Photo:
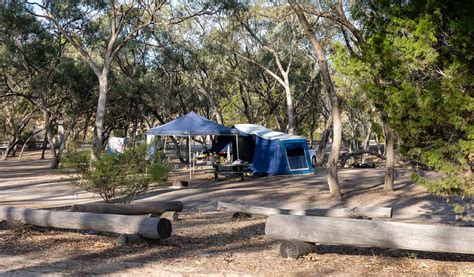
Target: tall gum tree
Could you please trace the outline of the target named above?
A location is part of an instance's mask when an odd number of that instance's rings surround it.
[[[295,0],[289,0],[289,4],[296,14],[300,23],[304,30],[306,35],[310,42],[315,55],[316,55],[320,69],[322,78],[331,103],[331,112],[333,131],[333,141],[331,150],[327,165],[328,169],[328,183],[332,197],[341,197],[342,195],[337,173],[338,161],[342,138],[342,126],[340,106],[338,96],[335,90],[333,82],[332,82],[326,55],[317,37],[307,19],[299,3]]]
[[[342,34],[348,50],[351,55],[362,57],[364,56],[364,49],[366,42],[362,31],[346,17],[342,0],[339,0],[335,3],[333,12],[325,12],[319,11],[309,6],[305,12],[315,16],[327,19],[340,25]],[[388,113],[382,109],[380,103],[375,103],[378,109],[382,123],[385,140],[386,158],[386,166],[384,186],[385,191],[394,191],[394,182],[395,168],[394,164],[395,160],[395,135],[393,130],[389,123]],[[375,80],[376,83],[380,84],[381,80]],[[296,2],[297,1],[289,1],[291,5],[291,2]],[[353,37],[349,38],[350,34]]]
[[[264,37],[258,36],[255,30],[238,14],[235,15],[248,34],[256,41],[261,48],[271,54],[279,71],[277,72],[262,64],[239,53],[236,54],[243,59],[253,63],[257,65],[274,78],[284,88],[286,100],[286,110],[288,123],[287,124],[287,132],[292,135],[295,133],[296,126],[295,117],[295,112],[292,88],[290,81],[290,70],[292,66],[293,58],[291,51],[287,51],[287,62],[285,66],[283,63],[284,56],[279,49],[281,43],[279,39],[275,42],[276,46],[270,44]]]

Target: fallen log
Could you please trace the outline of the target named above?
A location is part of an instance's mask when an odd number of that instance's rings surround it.
[[[265,229],[265,234],[271,238],[289,240],[296,240],[308,242],[327,244],[391,248],[437,252],[446,252],[468,254],[474,254],[474,228],[464,227],[414,224],[394,222],[351,219],[305,216],[274,215],[267,218]]]
[[[315,244],[296,240],[284,240],[280,245],[280,256],[284,258],[289,258],[296,259],[301,256],[303,256],[315,251]]]
[[[295,215],[321,216],[334,217],[358,218],[362,217],[371,218],[392,218],[392,208],[386,207],[361,207],[341,208],[319,209],[296,210],[292,209],[272,208],[266,207],[245,205],[222,202],[218,201],[217,210],[223,211],[242,212],[240,213],[263,215],[269,216],[278,214]]]
[[[113,203],[101,203],[79,204],[73,205],[70,210],[73,212],[87,212],[92,213],[111,214],[134,215],[155,214],[159,215],[167,211],[172,211],[181,212],[183,209],[183,203],[180,201],[149,201],[147,202],[141,202],[129,204]]]
[[[0,207],[0,221],[3,220],[10,222],[18,221],[24,224],[36,225],[37,226],[81,230],[90,230],[123,234],[137,234],[144,238],[155,239],[166,239],[171,235],[172,229],[171,222],[167,219],[156,217],[148,217],[121,215],[102,214],[78,212],[76,213],[60,211],[42,210],[8,207]]]

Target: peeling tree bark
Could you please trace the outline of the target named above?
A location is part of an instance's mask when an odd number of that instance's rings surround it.
[[[96,161],[99,159],[102,148],[102,144],[104,136],[104,118],[105,114],[106,102],[108,87],[108,76],[109,70],[105,67],[98,79],[99,81],[99,96],[96,113],[96,117],[94,134],[92,154],[92,159]]]

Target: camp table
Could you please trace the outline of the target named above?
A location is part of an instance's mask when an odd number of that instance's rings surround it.
[[[218,178],[219,174],[224,175],[232,175],[234,174],[240,176],[241,180],[245,179],[244,178],[244,174],[250,172],[252,172],[251,167],[254,165],[251,163],[229,164],[223,164],[215,163],[214,165],[213,163],[214,175],[214,180],[218,180]]]

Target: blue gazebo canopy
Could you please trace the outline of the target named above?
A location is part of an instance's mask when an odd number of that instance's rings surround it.
[[[168,136],[190,136],[213,135],[236,135],[239,133],[236,129],[227,127],[214,122],[199,115],[194,112],[191,112],[187,114],[163,125],[159,126],[149,129],[146,133],[147,135]]]

